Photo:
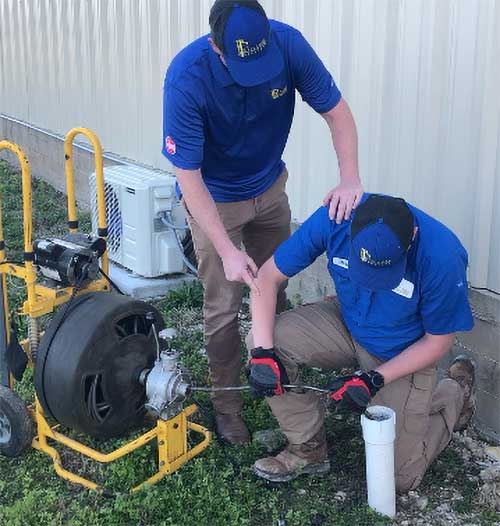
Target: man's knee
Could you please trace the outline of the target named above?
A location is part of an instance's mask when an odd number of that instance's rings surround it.
[[[424,473],[420,474],[416,477],[414,473],[401,473],[396,476],[396,491],[399,493],[406,493],[413,490],[417,489],[421,482],[423,478]]]
[[[284,348],[288,347],[291,341],[290,328],[290,324],[286,313],[277,317],[275,322],[274,337],[274,344],[276,348]]]
[[[421,451],[420,455],[406,460],[399,468],[396,464],[396,474],[395,478],[396,486],[396,490],[402,494],[411,490],[415,490],[420,484],[424,476],[428,466],[428,462],[424,451]]]

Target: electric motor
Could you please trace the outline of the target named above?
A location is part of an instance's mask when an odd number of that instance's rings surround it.
[[[62,239],[56,238],[49,238],[35,241],[33,245],[34,253],[34,262],[42,275],[49,279],[57,282],[63,286],[77,286],[84,287],[99,276],[99,260],[106,248],[106,243],[104,239],[80,233],[70,233]]]

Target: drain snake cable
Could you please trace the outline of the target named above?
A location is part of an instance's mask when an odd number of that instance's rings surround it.
[[[241,391],[250,390],[252,386],[246,385],[240,386],[214,387],[192,386],[190,388],[191,391],[204,392],[212,393],[216,392],[235,391]],[[329,390],[308,385],[294,384],[285,384],[282,386],[286,389],[301,389],[313,391],[326,394],[330,392]]]

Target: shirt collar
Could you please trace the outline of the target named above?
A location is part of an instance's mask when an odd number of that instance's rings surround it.
[[[217,81],[224,87],[229,86],[236,83],[229,73],[228,69],[226,67],[222,62],[219,56],[212,48],[209,43],[209,50],[210,66],[213,74]]]
[[[414,215],[414,225],[418,228],[417,233],[415,237],[412,241],[409,249],[408,252],[407,260],[410,261],[414,261],[416,256],[417,251],[420,238],[420,226],[417,217]],[[412,211],[413,214],[415,213]]]

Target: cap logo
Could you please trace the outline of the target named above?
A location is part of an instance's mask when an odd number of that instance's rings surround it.
[[[263,51],[267,45],[267,41],[264,37],[261,42],[254,46],[249,46],[249,42],[243,39],[239,39],[235,41],[236,44],[237,54],[239,57],[244,58],[257,54]]]
[[[379,260],[374,260],[368,250],[364,248],[361,248],[360,253],[360,258],[362,262],[375,267],[381,267],[390,266],[392,262],[392,260],[391,259]]]
[[[367,263],[371,258],[371,256],[367,249],[363,248],[361,248],[360,255],[361,261],[365,263]]]
[[[287,94],[288,92],[288,86],[283,87],[285,88],[279,89],[280,88],[272,89],[271,92],[271,96],[273,99],[277,99]]]

